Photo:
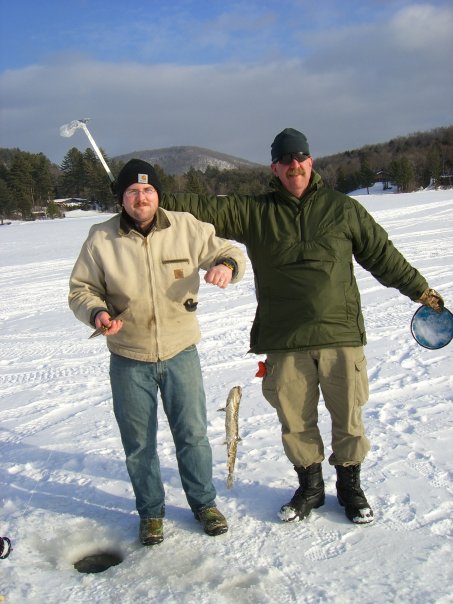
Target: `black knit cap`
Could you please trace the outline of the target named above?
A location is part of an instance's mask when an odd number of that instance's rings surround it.
[[[309,156],[310,154],[308,142],[306,136],[302,133],[292,128],[286,128],[276,136],[271,146],[271,155],[273,163],[277,162],[284,154],[301,152]]]
[[[151,164],[139,159],[132,159],[126,163],[120,171],[116,180],[112,185],[112,191],[117,197],[119,202],[122,203],[124,191],[132,184],[149,184],[155,188],[160,197],[161,191],[161,185],[155,170]]]

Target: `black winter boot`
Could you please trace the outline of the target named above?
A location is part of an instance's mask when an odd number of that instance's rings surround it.
[[[360,476],[361,464],[348,466],[335,466],[337,474],[337,480],[336,484],[338,501],[345,509],[345,513],[348,519],[356,524],[367,524],[373,522],[374,518],[373,512],[360,485]]]
[[[312,509],[321,507],[325,501],[325,496],[324,483],[322,475],[322,467],[321,463],[316,463],[306,468],[302,467],[294,467],[298,475],[300,486],[296,491],[290,502],[284,505],[280,510],[279,517],[285,522],[299,521],[307,517],[310,513]]]

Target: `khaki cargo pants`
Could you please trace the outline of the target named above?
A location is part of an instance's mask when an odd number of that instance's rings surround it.
[[[368,399],[369,389],[364,350],[362,346],[333,348],[298,352],[285,352],[269,353],[265,362],[267,373],[263,380],[262,388],[264,397],[276,409],[282,428],[282,440],[285,453],[294,466],[307,467],[324,459],[324,446],[318,426],[318,404],[321,390],[332,424],[332,454],[329,459],[330,465],[348,465],[362,463],[371,445],[365,435],[362,419],[362,407]]]

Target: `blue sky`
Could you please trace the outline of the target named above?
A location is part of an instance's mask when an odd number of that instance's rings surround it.
[[[2,54],[0,58],[0,69],[23,67],[32,63],[49,61],[63,53],[81,53],[96,59],[109,62],[134,61],[142,63],[211,64],[233,61],[247,63],[281,57],[301,57],[310,51],[309,44],[304,42],[304,36],[317,31],[382,20],[394,13],[397,6],[403,7],[412,3],[401,1],[318,1],[258,2],[180,1],[174,2],[97,0],[25,1],[9,2],[2,1],[2,10],[7,16],[2,25]]]
[[[89,144],[80,131],[70,140],[58,136],[60,124],[90,116],[90,131],[109,156],[136,150],[180,145],[197,145],[268,164],[270,142],[281,129],[290,126],[306,132],[315,157],[453,123],[453,79],[451,67],[453,56],[453,7],[450,1],[364,0],[289,0],[285,2],[177,1],[173,2],[98,0],[0,0],[2,18],[0,28],[0,146],[44,153],[58,164],[72,145],[84,150]]]

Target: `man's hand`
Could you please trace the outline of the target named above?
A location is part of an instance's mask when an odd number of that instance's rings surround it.
[[[226,288],[231,281],[233,273],[231,269],[226,266],[222,264],[220,264],[213,267],[207,271],[204,278],[206,282],[211,284],[216,285],[221,288]]]
[[[111,319],[110,315],[105,311],[101,311],[96,315],[95,320],[95,327],[102,330],[102,335],[107,336],[114,335],[119,332],[123,325],[123,322],[120,320]]]
[[[444,302],[442,296],[436,291],[434,289],[428,288],[423,293],[418,302],[433,309],[435,311],[441,313],[444,307]]]

